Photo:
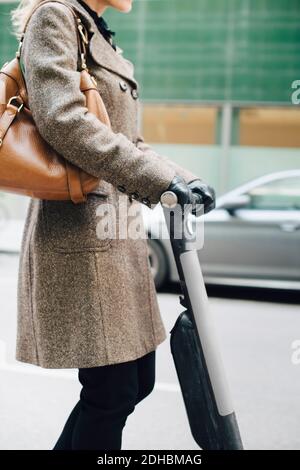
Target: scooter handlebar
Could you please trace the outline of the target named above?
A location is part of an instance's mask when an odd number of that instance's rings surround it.
[[[161,194],[160,201],[163,207],[170,208],[175,207],[178,202],[178,200],[177,196],[173,191],[167,190]],[[193,204],[202,204],[202,198],[200,194],[193,193],[194,199]]]
[[[170,208],[175,207],[178,201],[177,195],[172,191],[168,190],[164,192],[163,192],[160,197],[160,201],[163,207]]]

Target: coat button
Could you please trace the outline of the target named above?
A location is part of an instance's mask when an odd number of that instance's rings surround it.
[[[139,199],[139,194],[138,192],[134,192],[132,193],[131,193],[129,197],[130,201]]]
[[[126,190],[126,188],[122,185],[118,185],[117,188],[120,192],[125,192]]]
[[[127,83],[124,81],[120,81],[119,84],[122,91],[126,91],[127,89]]]
[[[135,99],[137,99],[139,95],[137,90],[134,88],[131,90],[132,97]]]
[[[151,205],[149,198],[145,197],[143,197],[141,201],[142,203],[150,207]]]

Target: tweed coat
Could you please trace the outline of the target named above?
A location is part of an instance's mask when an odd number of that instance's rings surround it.
[[[27,26],[21,52],[30,109],[40,133],[61,155],[87,172],[101,178],[97,189],[89,194],[87,202],[75,204],[70,201],[30,200],[24,227],[19,266],[17,308],[18,308],[16,360],[48,368],[71,368],[100,366],[134,360],[153,350],[166,339],[166,331],[161,318],[149,262],[141,211],[142,203],[155,208],[161,194],[169,185],[175,174],[180,174],[188,182],[198,177],[154,151],[144,140],[138,129],[139,85],[134,76],[134,65],[122,55],[120,47],[115,51],[98,30],[93,18],[76,0],[68,0],[88,30],[90,39],[87,62],[90,73],[96,78],[97,85],[110,116],[111,130],[86,110],[84,94],[80,90],[80,78],[75,19],[65,5],[53,2],[40,6],[32,15]],[[141,236],[123,238],[117,235],[122,222],[120,205],[121,197],[125,208],[135,211],[133,218]],[[116,210],[107,219],[106,226],[99,224],[99,211],[108,204]],[[133,192],[136,199],[129,197]]]

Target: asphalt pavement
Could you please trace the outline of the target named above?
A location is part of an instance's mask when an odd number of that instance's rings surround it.
[[[246,449],[300,449],[299,423],[300,419],[300,366],[292,363],[292,343],[300,338],[300,306],[295,302],[276,302],[241,298],[217,297],[212,293],[210,297],[211,311],[214,316],[223,357],[244,444]],[[14,361],[16,318],[16,294],[18,255],[0,255],[0,445],[0,449],[51,449],[55,442],[71,409],[77,401],[80,388],[77,378],[77,370],[48,370]],[[140,403],[129,417],[123,435],[123,449],[199,449],[191,436],[168,339],[157,348],[156,385],[153,393]],[[158,297],[162,315],[167,331],[171,329],[182,309],[178,301],[178,291],[159,293]]]

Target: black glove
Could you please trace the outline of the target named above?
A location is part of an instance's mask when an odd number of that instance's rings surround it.
[[[175,193],[177,197],[178,203],[181,207],[183,210],[185,204],[193,204],[197,201],[192,191],[188,186],[183,178],[177,175],[176,175],[171,182],[171,183],[167,189],[169,191],[171,191]]]
[[[199,179],[197,179],[188,183],[188,185],[187,185],[192,192],[193,194],[197,194],[201,196],[201,200],[197,202],[204,205],[204,213],[208,213],[210,211],[215,208],[215,198],[216,198],[214,189],[203,181]]]

